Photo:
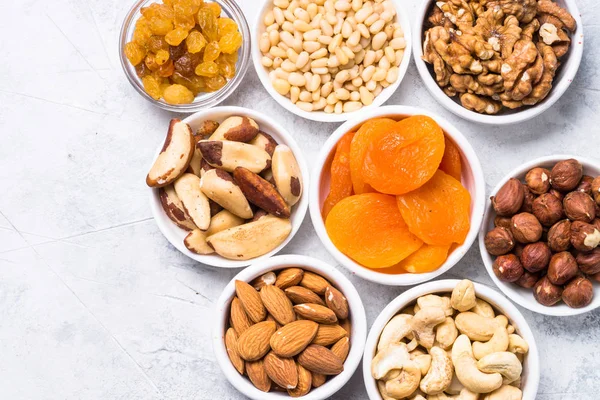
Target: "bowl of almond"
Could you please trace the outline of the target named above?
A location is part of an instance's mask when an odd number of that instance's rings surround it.
[[[367,332],[366,316],[360,296],[351,282],[335,268],[317,259],[298,255],[282,255],[258,262],[240,272],[225,288],[218,301],[216,323],[213,333],[213,346],[216,358],[225,376],[234,387],[249,398],[263,400],[302,397],[309,400],[319,400],[329,398],[347,383],[360,363]]]
[[[306,213],[308,201],[303,189],[308,181],[308,169],[296,143],[283,127],[267,116],[248,109],[237,107],[217,107],[196,113],[183,120],[171,120],[164,143],[160,147],[146,178],[146,183],[151,189],[150,196],[152,213],[161,231],[170,243],[187,256],[202,263],[223,268],[238,268],[275,254],[289,242],[299,228]]]

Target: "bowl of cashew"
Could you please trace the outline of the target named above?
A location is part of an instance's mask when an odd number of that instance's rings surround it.
[[[392,301],[378,316],[369,332],[363,357],[363,375],[369,399],[376,400],[411,399],[416,400],[511,400],[534,399],[538,390],[540,371],[538,351],[533,334],[522,314],[509,300],[489,287],[466,280],[440,280],[419,285],[405,292]]]

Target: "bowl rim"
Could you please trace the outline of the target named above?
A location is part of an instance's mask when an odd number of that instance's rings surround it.
[[[344,365],[344,371],[320,387],[312,390],[302,398],[306,400],[320,400],[327,399],[342,388],[350,379],[358,367],[362,358],[367,334],[367,323],[365,311],[361,297],[351,281],[343,274],[330,264],[315,258],[302,255],[278,255],[251,265],[234,276],[223,290],[215,306],[215,321],[212,333],[213,350],[220,368],[227,379],[239,392],[255,400],[267,400],[289,398],[288,394],[273,392],[266,393],[255,388],[249,380],[237,372],[229,360],[224,343],[224,335],[230,301],[235,294],[235,280],[241,280],[247,282],[267,272],[281,269],[291,266],[299,266],[304,269],[321,274],[337,287],[347,298],[351,315],[351,326],[352,326],[350,351]]]
[[[181,121],[188,123],[191,121],[210,118],[212,114],[241,115],[255,119],[260,126],[262,120],[273,126],[277,132],[276,136],[280,136],[284,140],[278,142],[288,146],[292,151],[298,163],[302,175],[303,189],[300,199],[292,208],[292,215],[290,219],[292,223],[292,230],[286,239],[277,247],[264,255],[248,260],[230,260],[215,254],[207,255],[201,255],[193,253],[186,248],[182,240],[173,240],[169,231],[168,224],[176,225],[165,214],[159,199],[159,189],[149,187],[149,198],[152,215],[161,232],[168,242],[183,254],[198,262],[220,268],[240,268],[267,259],[282,250],[292,239],[299,230],[305,218],[308,207],[308,188],[310,183],[309,170],[302,152],[294,138],[283,126],[267,115],[251,109],[235,106],[219,106],[196,112]],[[160,142],[151,163],[156,160],[164,144]]]
[[[330,136],[322,147],[316,160],[309,192],[309,211],[313,226],[321,242],[330,254],[345,268],[364,279],[384,285],[395,286],[406,286],[418,284],[435,278],[451,269],[468,251],[477,237],[483,219],[485,199],[485,184],[483,171],[476,153],[466,137],[452,124],[444,118],[432,112],[417,107],[398,105],[380,107],[375,110],[365,110],[338,127]],[[441,267],[432,272],[419,274],[399,274],[395,275],[382,273],[363,267],[337,249],[327,234],[321,214],[320,203],[320,184],[323,171],[326,162],[340,138],[352,128],[371,119],[387,115],[427,115],[434,119],[457,145],[470,166],[473,176],[475,188],[471,194],[473,205],[473,210],[471,214],[471,226],[468,234],[463,244],[455,248]]]
[[[492,265],[493,263],[492,256],[486,251],[484,239],[489,228],[494,211],[489,198],[486,200],[485,211],[479,234],[479,249],[483,263],[488,274],[498,288],[508,297],[513,301],[523,307],[533,312],[545,315],[562,317],[580,315],[594,310],[600,306],[600,299],[583,308],[571,308],[562,303],[558,305],[548,307],[540,304],[534,299],[525,298],[516,288],[515,284],[500,281],[495,274]],[[586,167],[590,167],[600,170],[600,162],[584,157],[568,154],[560,154],[556,155],[544,156],[532,160],[520,165],[512,170],[502,178],[491,192],[490,196],[495,195],[498,191],[510,178],[522,176],[532,168],[548,163],[555,163],[559,161],[572,158],[578,160],[583,166],[585,171]],[[599,285],[592,280],[593,286],[597,289]],[[487,226],[484,222],[490,220]]]
[[[371,363],[381,333],[387,322],[403,308],[420,296],[435,293],[450,293],[461,280],[449,279],[428,282],[414,287],[401,294],[394,299],[379,313],[371,327],[366,341],[363,359],[363,375],[365,386],[369,399],[374,400],[381,400],[377,386],[371,375]],[[515,305],[511,301],[489,286],[473,281],[477,297],[489,302],[507,316],[517,331],[528,342],[529,350],[527,357],[527,382],[522,389],[523,393],[523,399],[533,399],[538,391],[540,376],[539,353],[535,338],[527,321]]]
[[[212,93],[208,92],[209,96],[205,99],[197,101],[197,96],[195,96],[194,102],[187,104],[168,104],[163,99],[156,100],[149,95],[144,89],[140,78],[132,72],[136,68],[129,63],[124,53],[124,48],[127,41],[128,32],[138,19],[141,6],[153,0],[137,0],[127,12],[121,26],[119,34],[119,57],[122,70],[130,84],[135,90],[139,94],[146,100],[162,109],[173,112],[184,113],[188,113],[200,111],[217,105],[230,96],[237,88],[242,81],[248,69],[251,49],[251,37],[250,28],[246,19],[245,15],[235,0],[210,0],[223,6],[224,5],[230,15],[227,16],[231,18],[238,24],[239,31],[242,35],[242,45],[239,50],[239,58],[236,64],[237,70],[235,76],[226,83],[224,87]]]
[[[391,0],[394,4],[397,10],[397,18],[404,32],[404,36],[406,43],[403,59],[399,67],[398,79],[394,83],[383,89],[381,93],[375,97],[372,104],[368,106],[363,106],[360,110],[338,114],[328,114],[322,111],[317,111],[309,112],[302,110],[285,97],[276,92],[272,85],[267,72],[261,61],[262,55],[258,46],[259,38],[263,23],[263,19],[266,9],[272,6],[273,0],[265,0],[256,17],[252,32],[253,42],[252,51],[251,55],[254,67],[261,83],[270,96],[282,107],[294,114],[306,119],[321,122],[343,122],[353,117],[362,110],[374,110],[383,105],[397,90],[406,75],[410,62],[412,51],[412,32],[409,15],[404,5],[398,0]]]
[[[413,29],[413,57],[419,74],[430,94],[447,110],[464,119],[486,125],[509,125],[527,121],[541,114],[553,106],[569,87],[577,73],[582,59],[584,39],[583,24],[579,10],[574,0],[563,0],[567,8],[571,13],[577,24],[576,30],[571,37],[571,44],[569,59],[574,59],[569,62],[569,68],[563,67],[563,75],[558,82],[553,82],[553,88],[546,98],[541,102],[533,106],[529,106],[511,114],[499,115],[487,115],[468,110],[445,94],[434,79],[426,64],[422,59],[423,54],[422,45],[423,22],[430,6],[434,0],[424,0],[418,8]]]

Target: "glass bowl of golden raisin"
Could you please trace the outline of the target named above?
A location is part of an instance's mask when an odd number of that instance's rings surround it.
[[[207,1],[203,0],[139,0],[132,7],[125,18],[120,35],[120,57],[122,66],[129,81],[139,94],[162,109],[179,112],[192,112],[216,105],[229,96],[240,83],[248,67],[250,55],[250,36],[248,24],[241,10],[234,0]]]

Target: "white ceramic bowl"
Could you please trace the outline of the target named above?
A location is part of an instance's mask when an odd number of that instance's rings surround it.
[[[229,116],[238,115],[250,117],[256,121],[261,130],[271,135],[278,143],[287,145],[292,151],[299,165],[302,174],[303,192],[299,201],[291,208],[291,215],[292,231],[282,244],[265,255],[249,260],[229,260],[217,254],[203,255],[196,254],[188,250],[182,242],[188,233],[173,223],[165,213],[161,204],[158,189],[150,188],[150,203],[152,214],[160,230],[170,243],[187,256],[201,263],[222,268],[239,268],[267,258],[280,251],[293,237],[300,227],[305,216],[308,204],[309,172],[306,162],[296,142],[288,131],[273,119],[265,114],[249,109],[241,107],[225,106],[227,107],[217,107],[197,112],[182,120],[190,125],[194,132],[204,120],[212,120],[221,122]],[[162,138],[152,162],[157,158],[164,143]]]
[[[482,114],[468,110],[461,105],[459,101],[446,95],[438,85],[434,78],[429,64],[425,63],[422,58],[423,54],[422,42],[423,34],[423,27],[433,0],[421,1],[415,21],[413,35],[414,59],[420,75],[431,95],[448,110],[460,117],[478,123],[493,125],[507,125],[526,121],[535,117],[547,110],[562,96],[573,80],[579,67],[583,52],[583,24],[575,0],[555,0],[559,5],[568,9],[577,23],[577,28],[571,37],[571,46],[568,53],[560,60],[561,64],[554,79],[552,90],[543,101],[533,106],[526,106],[516,110],[503,109],[499,114],[493,115]]]
[[[317,159],[311,182],[309,203],[310,215],[315,229],[319,238],[328,251],[345,267],[362,278],[385,285],[400,286],[413,285],[430,280],[449,270],[464,256],[475,240],[482,220],[484,208],[485,185],[481,165],[475,152],[465,137],[452,125],[446,120],[437,115],[420,108],[405,106],[385,106],[374,110],[365,110],[336,129],[325,143]],[[455,248],[441,267],[433,272],[418,274],[386,274],[362,266],[338,250],[328,236],[321,214],[322,205],[329,191],[330,179],[330,167],[335,151],[336,146],[341,137],[354,128],[359,126],[368,120],[379,117],[401,118],[419,114],[429,116],[434,119],[454,142],[461,152],[462,170],[462,183],[471,195],[471,224],[469,232],[463,244]]]
[[[406,46],[403,59],[399,67],[399,73],[397,81],[386,88],[376,97],[371,105],[365,106],[360,110],[353,112],[337,114],[329,114],[322,111],[309,112],[302,110],[293,104],[290,99],[279,94],[273,87],[266,68],[261,64],[262,54],[258,45],[261,35],[266,29],[263,22],[264,16],[273,6],[273,0],[264,0],[260,10],[257,14],[252,33],[252,58],[255,69],[262,84],[272,97],[283,107],[289,111],[297,115],[310,120],[325,122],[337,122],[346,121],[360,111],[365,110],[371,110],[375,109],[389,99],[399,86],[405,75],[410,61],[412,49],[412,44],[410,22],[405,6],[400,0],[392,0],[396,8],[397,13],[396,20],[403,29],[406,42]]]
[[[578,309],[569,307],[563,302],[550,307],[542,305],[536,301],[533,295],[533,289],[529,289],[523,288],[513,283],[503,282],[498,279],[493,270],[493,262],[495,257],[491,256],[487,251],[485,247],[484,240],[485,234],[494,227],[494,219],[496,215],[489,199],[486,202],[485,212],[479,236],[479,245],[480,251],[486,270],[494,282],[504,294],[519,305],[537,313],[554,316],[570,316],[585,313],[600,307],[600,283],[592,280],[594,288],[594,297],[592,301],[588,306]],[[494,196],[498,191],[510,178],[514,177],[523,181],[526,174],[530,169],[540,166],[541,167],[550,168],[559,161],[572,158],[576,159],[584,166],[584,174],[588,174],[594,176],[600,175],[600,162],[582,157],[571,155],[554,155],[536,159],[531,161],[516,168],[503,178],[493,190],[490,196]]]
[[[248,378],[239,374],[230,361],[224,343],[225,328],[229,319],[229,307],[235,293],[235,280],[249,282],[266,272],[278,270],[294,266],[320,274],[340,290],[348,300],[351,324],[350,345],[350,351],[344,365],[344,369],[342,373],[329,379],[324,385],[312,390],[302,398],[306,400],[320,400],[329,398],[346,384],[357,368],[362,357],[367,330],[367,325],[365,311],[359,294],[351,282],[340,272],[332,266],[314,258],[298,255],[281,255],[256,263],[245,269],[233,278],[225,288],[216,305],[216,320],[213,332],[213,349],[219,365],[229,382],[240,392],[252,399],[261,400],[290,399],[287,393],[272,392],[266,393],[255,388]]]
[[[371,374],[371,362],[376,353],[376,349],[380,335],[387,322],[402,309],[414,302],[418,297],[429,294],[437,294],[450,293],[460,280],[440,280],[439,281],[429,282],[415,287],[401,294],[383,309],[371,327],[365,347],[363,359],[363,376],[369,399],[374,400],[381,400],[376,381]],[[525,339],[529,346],[529,351],[524,360],[522,378],[523,399],[531,400],[535,398],[538,388],[540,376],[539,354],[534,336],[526,320],[517,308],[507,299],[499,293],[485,285],[474,283],[477,297],[489,303],[508,318],[510,322],[515,328],[517,333]]]

